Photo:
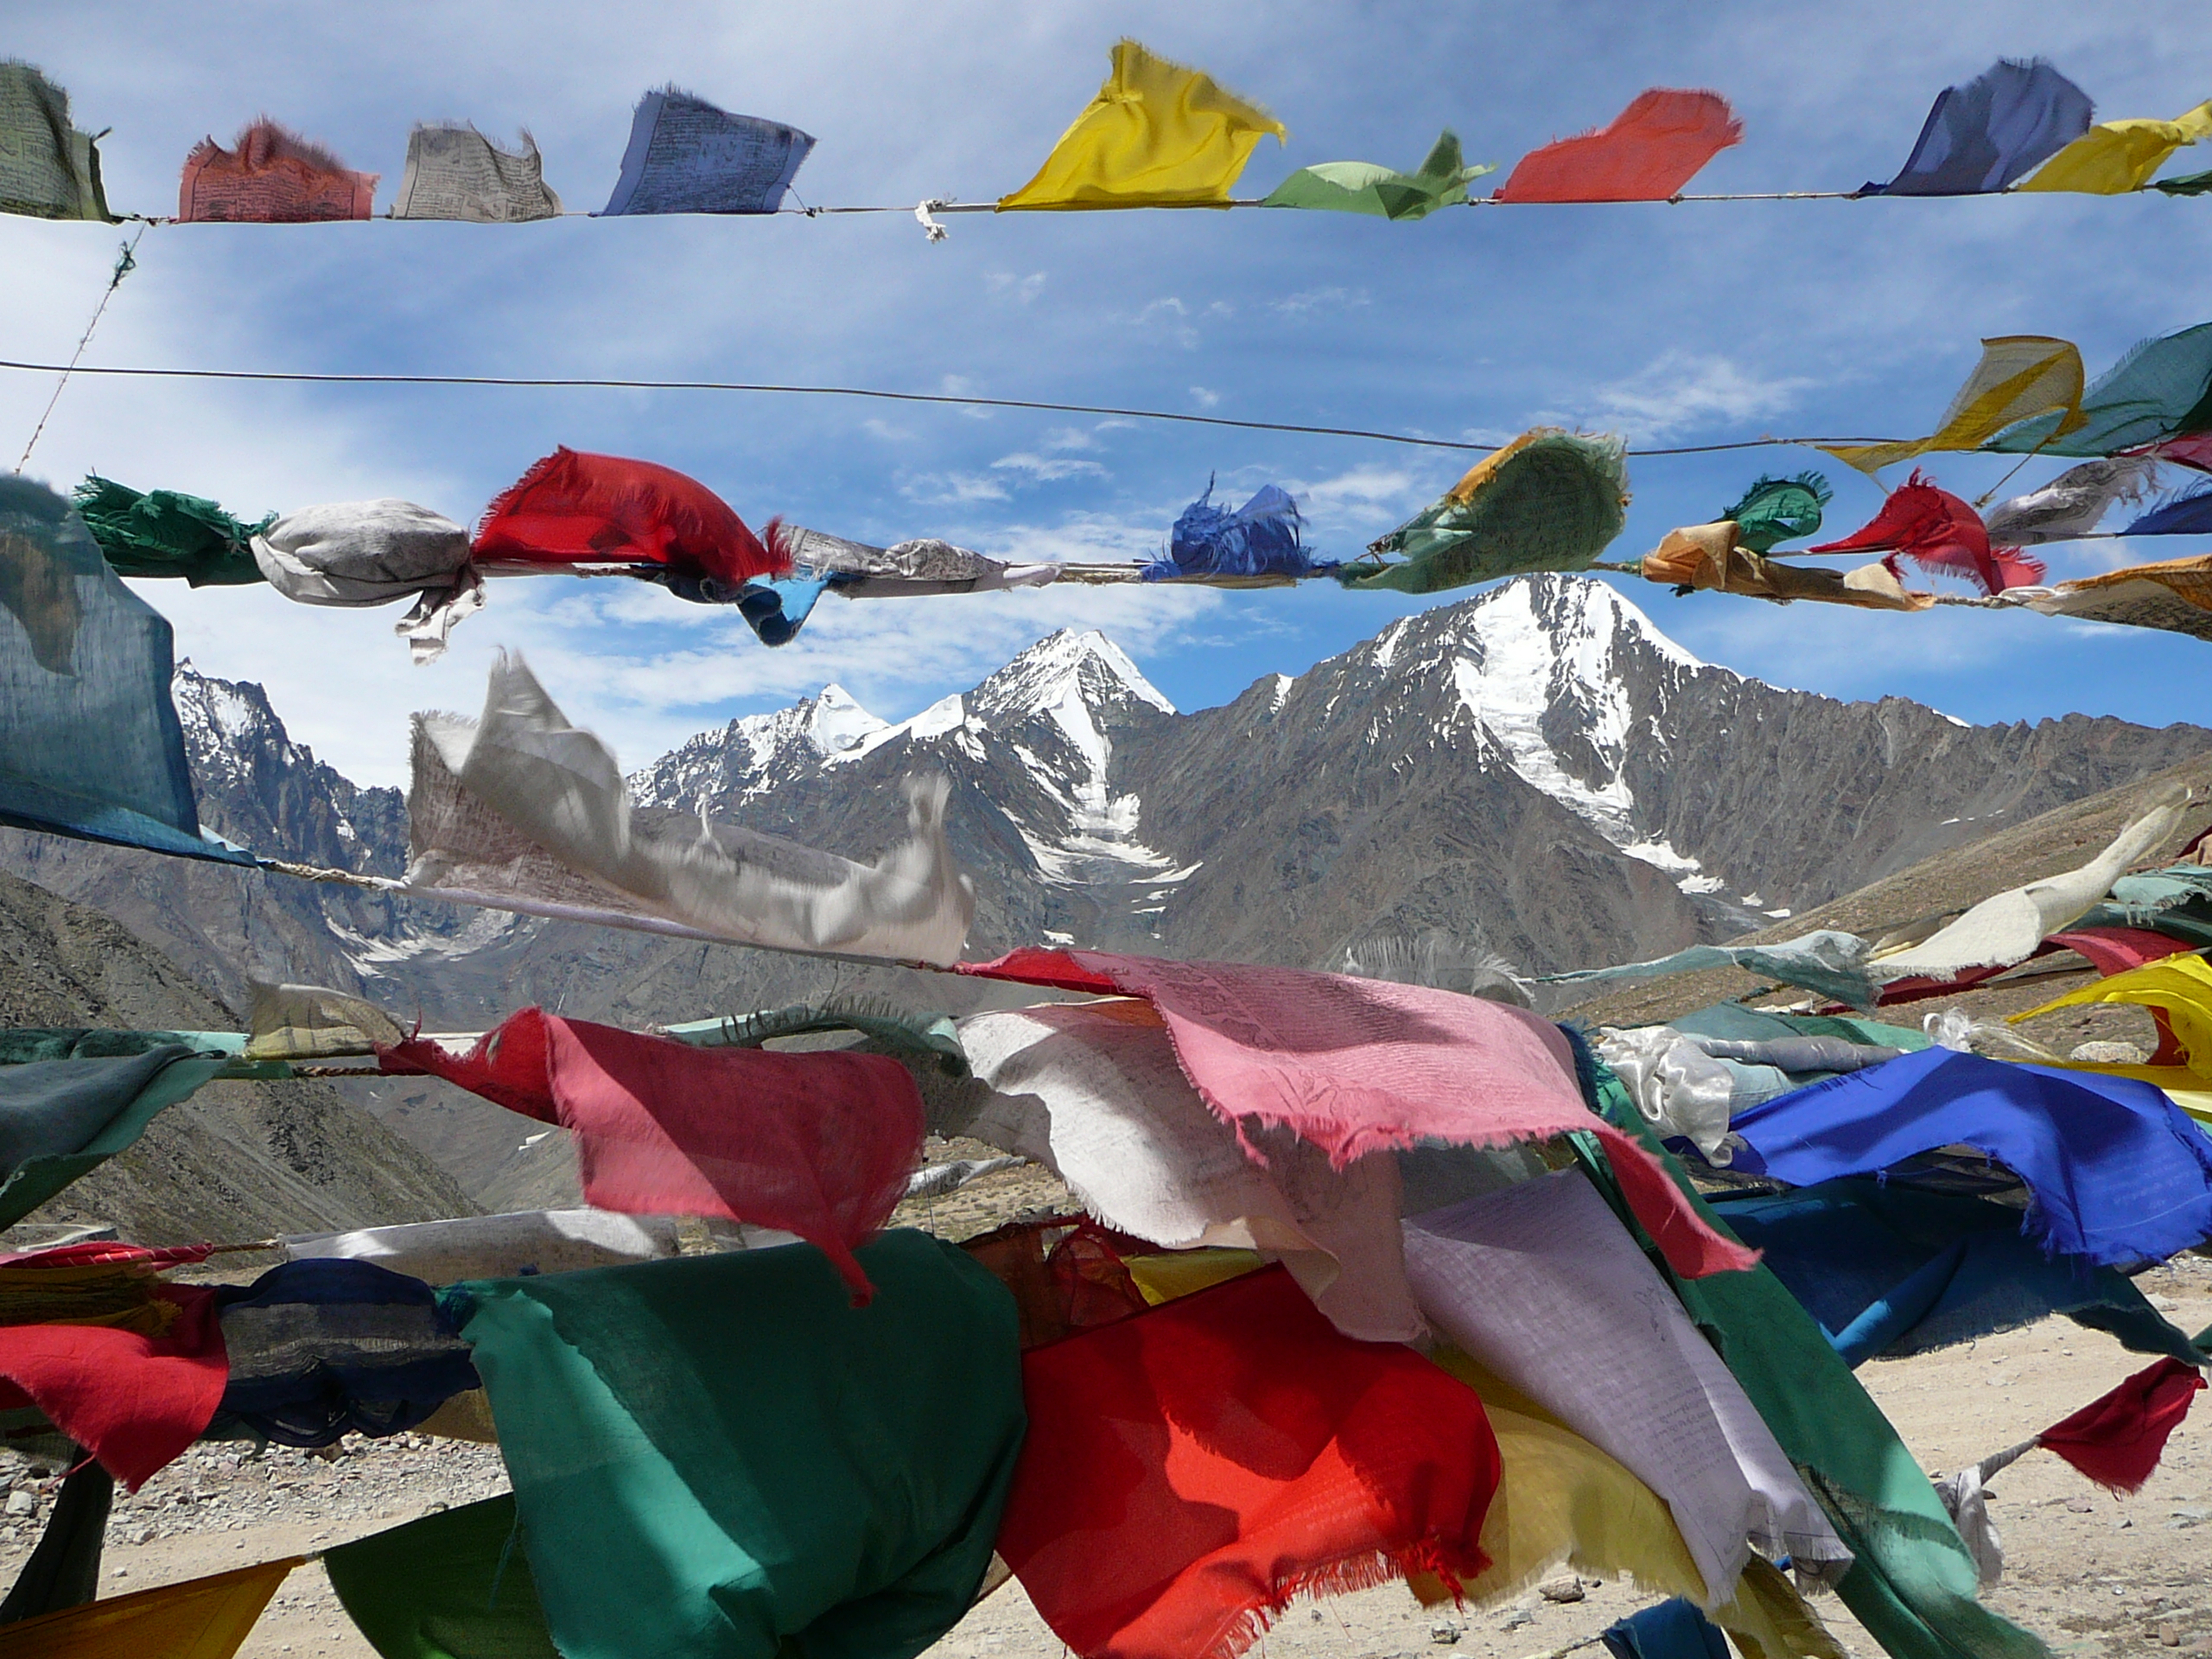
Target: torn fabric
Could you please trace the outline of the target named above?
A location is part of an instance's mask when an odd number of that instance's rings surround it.
[[[40,69],[17,60],[0,60],[0,212],[60,219],[112,220],[104,194],[96,139],[73,126],[67,92],[48,79]]]
[[[1717,516],[1719,519],[1736,524],[1736,543],[1758,555],[1768,553],[1782,542],[1802,538],[1818,531],[1833,493],[1826,478],[1817,471],[1807,471],[1789,479],[1763,475],[1753,482],[1735,504]]]
[[[1112,48],[1112,71],[1096,95],[1060,137],[1033,179],[999,200],[998,209],[1071,209],[1226,205],[1230,193],[1262,136],[1287,139],[1287,129],[1264,110],[1227,92],[1202,72],[1156,57],[1134,41],[1124,39]]]
[[[1530,571],[1583,571],[1621,531],[1629,498],[1623,440],[1535,428],[1476,464],[1444,497],[1370,546],[1374,554],[1402,554],[1404,562],[1374,569],[1362,563],[1344,566],[1338,577],[1349,587],[1428,594]]]
[[[1680,1272],[1694,1274],[1741,1268],[1753,1258],[1691,1217],[1678,1191],[1655,1163],[1588,1113],[1575,1082],[1573,1053],[1560,1028],[1525,1010],[1457,993],[1339,976],[1230,963],[1166,961],[1098,952],[1026,949],[987,963],[961,964],[959,972],[1087,993],[1143,996],[1161,1013],[1184,1071],[1214,1113],[1230,1124],[1282,1125],[1325,1151],[1338,1171],[1370,1151],[1408,1148],[1424,1141],[1492,1148],[1582,1128],[1619,1147],[1622,1179],[1644,1222]]]
[[[1984,522],[1991,543],[2018,546],[2069,540],[2090,534],[2114,503],[2139,501],[2148,492],[2157,463],[2154,455],[2139,454],[2092,460],[2069,469],[2040,488],[2000,502],[1984,512]]]
[[[545,1624],[527,1551],[522,1548],[514,1497],[504,1492],[494,1497],[430,1513],[411,1522],[332,1547],[322,1556],[334,1592],[364,1637],[387,1659],[561,1659]]]
[[[2031,418],[2043,417],[2054,437],[2062,437],[2082,425],[2085,372],[2078,348],[2072,342],[2051,337],[2029,335],[1984,338],[1980,359],[1929,437],[1908,442],[1871,445],[1821,446],[1826,452],[1870,476],[1886,466],[1940,450],[1971,450],[1989,442],[2007,429]]]
[[[206,137],[189,153],[181,179],[178,219],[184,222],[304,222],[369,219],[378,175],[348,169],[330,151],[264,118],[242,129],[231,150]]]
[[[586,1208],[474,1216],[342,1232],[283,1236],[278,1242],[288,1260],[343,1258],[360,1261],[437,1286],[470,1279],[559,1273],[664,1258],[679,1254],[677,1224],[673,1217],[634,1216]]]
[[[1265,207],[1333,210],[1408,221],[1417,220],[1442,207],[1465,204],[1470,181],[1496,170],[1494,164],[1465,165],[1458,136],[1447,130],[1441,134],[1419,168],[1410,175],[1373,163],[1348,162],[1321,163],[1300,168],[1281,182],[1261,204]]]
[[[1916,468],[1905,484],[1889,493],[1875,518],[1847,537],[1808,549],[1807,552],[1887,551],[1886,563],[1894,573],[1897,556],[1909,556],[1925,569],[1974,581],[1986,595],[2041,582],[2046,571],[2042,562],[2010,547],[1993,546],[1980,515],[1964,499],[1935,486]]]
[[[961,1037],[976,1075],[993,1090],[957,1131],[1042,1164],[1061,1178],[1087,1210],[1108,1226],[1169,1249],[1234,1245],[1280,1260],[1340,1332],[1360,1340],[1414,1342],[1427,1332],[1405,1279],[1398,1221],[1400,1184],[1396,1163],[1388,1153],[1372,1153],[1334,1171],[1325,1153],[1281,1128],[1245,1132],[1257,1156],[1249,1155],[1235,1128],[1209,1110],[1184,1075],[1160,1015],[1144,1001],[1131,999],[977,1014],[962,1022]]]
[[[1622,1464],[1667,1502],[1701,1577],[1700,1604],[1711,1608],[1729,1599],[1752,1549],[1789,1558],[1807,1579],[1833,1582],[1852,1559],[1736,1382],[1583,1174],[1566,1169],[1405,1222],[1406,1268],[1425,1314],[1454,1344]]]
[[[2018,600],[2039,613],[2174,632],[2212,641],[2212,553],[2170,561],[2126,567],[2095,576],[2021,591]]]
[[[633,112],[632,127],[615,186],[601,216],[677,213],[758,214],[777,212],[797,172],[816,143],[812,137],[788,124],[728,111],[672,86],[645,93]]]
[[[1171,531],[1168,558],[1147,564],[1142,574],[1147,581],[1192,575],[1277,576],[1297,578],[1313,574],[1318,568],[1300,540],[1304,521],[1292,496],[1275,485],[1263,485],[1243,506],[1233,511],[1211,504],[1212,478],[1205,494],[1182,510]]]
[[[479,561],[553,567],[581,563],[641,563],[709,576],[735,588],[752,577],[781,574],[787,565],[762,544],[727,503],[697,480],[657,463],[569,450],[564,445],[537,462],[489,505],[476,531],[473,552]]]
[[[2139,118],[2099,123],[2077,137],[2017,188],[2024,191],[2063,191],[2111,194],[2142,190],[2177,150],[2212,136],[2212,101],[2208,101],[2171,120]]]
[[[1891,181],[1864,185],[1861,194],[1955,195],[1999,192],[2087,131],[2094,111],[2089,97],[2046,61],[2000,60],[1980,76],[1938,94],[1907,162]]]
[[[2212,486],[2202,486],[2175,497],[2131,522],[2121,533],[2127,536],[2164,534],[2212,534]]]
[[[1494,195],[1497,200],[1524,202],[1588,202],[1662,200],[1677,194],[1718,152],[1741,142],[1743,127],[1725,99],[1712,92],[1652,88],[1639,93],[1609,126],[1547,145],[1524,156]]]
[[[111,567],[120,575],[139,577],[182,577],[192,586],[251,584],[266,580],[251,550],[251,541],[276,521],[273,512],[254,524],[235,519],[213,500],[163,489],[143,493],[92,474],[81,481],[73,493],[73,504]]]
[[[417,124],[410,131],[404,175],[391,213],[395,219],[437,219],[489,223],[515,223],[556,217],[563,211],[560,198],[543,181],[541,157],[533,138],[525,129],[517,151],[501,147],[468,124]]]
[[[1844,572],[1789,563],[1738,546],[1738,527],[1726,520],[1716,524],[1674,529],[1639,563],[1643,578],[1701,591],[1719,591],[1785,602],[1802,600],[1887,610],[1917,611],[1933,607],[1934,595],[1909,590],[1879,562]]]
[[[1807,989],[1854,1007],[1871,1008],[1875,1002],[1875,982],[1867,963],[1867,943],[1856,936],[1833,930],[1820,930],[1792,940],[1751,945],[1696,945],[1651,961],[1541,976],[1540,983],[1576,983],[1656,977],[1681,973],[1732,967]]]
[[[869,866],[732,824],[650,828],[637,822],[616,758],[593,735],[572,727],[521,660],[503,655],[493,664],[480,721],[445,715],[416,715],[410,792],[409,887],[523,912],[583,917],[638,928],[668,923],[690,934],[771,948],[952,963],[975,914],[974,886],[955,864],[944,829],[949,786],[941,778],[909,785],[909,837]]]
[[[2037,416],[1991,438],[1982,448],[2005,453],[2090,457],[2107,455],[2212,430],[2212,322],[2139,343],[2082,393],[2077,416],[2056,411]]]
[[[1281,1269],[1268,1268],[1027,1353],[1021,1361],[1030,1427],[997,1547],[1052,1631],[1085,1659],[1210,1655],[1235,1659],[1297,1595],[1344,1593],[1417,1571],[1434,1573],[1454,1591],[1488,1566],[1478,1541],[1501,1477],[1498,1450],[1478,1395],[1427,1360],[1399,1344],[1353,1342],[1332,1329]]]

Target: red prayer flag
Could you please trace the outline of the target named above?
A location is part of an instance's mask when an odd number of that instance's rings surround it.
[[[2170,1357],[2131,1376],[2109,1393],[2038,1435],[2038,1444],[2062,1458],[2092,1481],[2120,1493],[2139,1491],[2156,1469],[2170,1434],[2187,1415],[2196,1393],[2207,1386],[2198,1369]]]
[[[574,451],[563,446],[535,465],[488,507],[473,543],[472,557],[481,561],[547,565],[595,563],[658,564],[704,575],[736,587],[750,577],[781,574],[790,566],[768,550],[724,501],[704,484],[656,463]]]
[[[1414,1572],[1433,1573],[1454,1591],[1489,1565],[1478,1540],[1502,1474],[1497,1443],[1478,1395],[1408,1348],[1342,1337],[1278,1266],[1029,1351],[1023,1357],[1027,1432],[997,1545],[1043,1618],[1083,1659],[1234,1659],[1296,1595],[1348,1592]]]
[[[379,1052],[386,1072],[427,1071],[533,1117],[557,1122],[575,1134],[585,1201],[624,1213],[713,1216],[790,1231],[825,1250],[862,1303],[873,1291],[852,1250],[880,1231],[903,1196],[925,1134],[923,1104],[911,1074],[896,1059],[852,1052],[780,1053],[750,1048],[708,1049],[526,1009],[518,1013],[461,1057],[419,1039]]]
[[[1753,1266],[1758,1255],[1713,1230],[1640,1144],[1589,1110],[1576,1084],[1573,1052],[1557,1027],[1527,1010],[1455,993],[1350,976],[1232,963],[1166,961],[1107,953],[1022,948],[991,963],[959,965],[962,973],[1096,994],[1144,996],[1161,1014],[1185,1072],[1211,1109],[1234,1128],[1248,1118],[1284,1126],[1327,1153],[1337,1169],[1372,1151],[1410,1147],[1427,1137],[1469,1147],[1497,1147],[1580,1130],[1603,1142],[1625,1198],[1675,1271],[1687,1278]]]
[[[1547,145],[1523,156],[1494,196],[1503,202],[1593,202],[1664,200],[1675,194],[1720,150],[1741,142],[1743,128],[1725,99],[1713,92],[1652,88],[1639,94],[1608,127]]]
[[[213,1289],[162,1284],[153,1294],[177,1305],[179,1316],[164,1333],[152,1338],[116,1326],[42,1324],[0,1327],[0,1410],[35,1405],[64,1435],[92,1452],[108,1471],[133,1491],[188,1447],[207,1427],[221,1402],[228,1380],[227,1358]]]
[[[1882,562],[1897,575],[1895,555],[1909,556],[1925,569],[1974,579],[1987,594],[2041,582],[2047,570],[2044,563],[2012,548],[1991,548],[1984,521],[1970,504],[1927,481],[1916,467],[1904,485],[1890,493],[1876,518],[1848,537],[1805,550],[1810,554],[1889,550],[1892,555]]]
[[[369,219],[378,175],[348,169],[330,152],[264,117],[240,131],[233,149],[224,149],[210,136],[191,150],[181,176],[179,219],[188,222],[304,222]]]

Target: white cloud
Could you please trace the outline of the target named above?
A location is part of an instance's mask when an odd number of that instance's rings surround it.
[[[1047,280],[1046,273],[1037,271],[1020,276],[1008,271],[995,271],[985,274],[986,288],[994,294],[1007,297],[1024,306],[1033,303],[1041,292]]]
[[[1202,410],[1210,410],[1218,406],[1222,400],[1220,393],[1205,386],[1194,385],[1186,389],[1191,398]]]
[[[1372,301],[1366,288],[1352,289],[1332,285],[1302,290],[1268,302],[1269,308],[1284,318],[1299,318],[1315,312],[1338,313],[1368,306]]]
[[[1747,370],[1732,359],[1676,348],[1664,352],[1636,375],[1594,389],[1584,408],[1573,413],[1547,413],[1531,422],[1621,431],[1633,442],[1656,442],[1686,433],[1726,429],[1748,435],[1750,425],[1795,408],[1802,393],[1817,383],[1809,378]]]
[[[1078,477],[1107,478],[1107,469],[1096,461],[1058,456],[1046,457],[1027,452],[1015,452],[998,458],[991,463],[994,469],[1019,473],[1027,482],[1044,483]]]
[[[926,505],[955,505],[1009,499],[1008,492],[1001,483],[985,476],[957,472],[902,475],[899,482],[899,493],[911,500]]]

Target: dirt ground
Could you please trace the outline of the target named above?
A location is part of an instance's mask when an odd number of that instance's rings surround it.
[[[2140,1495],[2121,1500],[2092,1487],[2053,1456],[2032,1452],[1995,1480],[1991,1504],[2008,1558],[2004,1580],[1986,1599],[2062,1652],[2107,1659],[2171,1648],[2212,1652],[2212,1406],[2201,1405],[2172,1438],[2162,1467]],[[350,1438],[334,1454],[203,1446],[118,1505],[110,1524],[102,1592],[111,1596],[334,1544],[504,1490],[506,1481],[495,1448],[410,1434],[379,1442]],[[1948,1471],[2046,1427],[2150,1362],[2123,1351],[2109,1337],[2056,1319],[1933,1355],[1872,1363],[1859,1373],[1929,1471]],[[1431,1613],[1395,1586],[1293,1609],[1265,1638],[1263,1659],[1405,1659],[1455,1652],[1472,1659],[1524,1659],[1586,1637],[1649,1600],[1629,1584],[1554,1581],[1547,1587],[1581,1598],[1560,1602],[1535,1591],[1510,1604]],[[372,1659],[372,1652],[336,1604],[321,1567],[311,1561],[292,1575],[242,1650],[251,1659]],[[935,1659],[1061,1659],[1063,1650],[1015,1584],[987,1599],[932,1651]],[[0,1525],[0,1582],[12,1581],[43,1522],[53,1484],[15,1460],[0,1476],[9,1492]],[[2177,1324],[2193,1332],[2212,1324],[2212,1260],[2187,1255],[2139,1281]],[[1872,1659],[1879,1650],[1831,1596],[1815,1604],[1857,1659]]]

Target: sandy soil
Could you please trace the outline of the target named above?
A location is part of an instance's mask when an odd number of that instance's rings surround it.
[[[2091,1487],[2055,1457],[2033,1452],[1996,1479],[1992,1505],[2008,1555],[2005,1580],[1986,1599],[2064,1653],[2111,1659],[2169,1648],[2212,1652],[2212,1406],[2202,1406],[2172,1438],[2163,1466],[2141,1495],[2121,1500]],[[505,1478],[495,1448],[405,1435],[381,1442],[349,1439],[334,1455],[203,1446],[118,1505],[110,1526],[102,1593],[119,1594],[285,1554],[309,1552],[505,1489]],[[1947,1471],[2021,1439],[2079,1408],[2147,1362],[2101,1334],[2056,1319],[1936,1354],[1871,1363],[1859,1373],[1930,1471]],[[1395,1586],[1291,1610],[1265,1640],[1267,1659],[1327,1655],[1346,1659],[1444,1659],[1447,1650],[1475,1659],[1523,1659],[1582,1639],[1649,1600],[1628,1584],[1552,1581],[1548,1588],[1581,1599],[1560,1602],[1534,1592],[1509,1605],[1431,1613]],[[321,1567],[310,1561],[289,1580],[242,1651],[251,1659],[372,1656],[335,1601]],[[1063,1650],[1014,1584],[984,1601],[932,1651],[936,1659],[1059,1659]],[[2212,1325],[2212,1261],[2187,1256],[2139,1281],[2185,1331]],[[42,1523],[52,1484],[17,1461],[0,1479],[24,1495],[0,1523],[0,1581],[12,1580]],[[1816,1605],[1858,1659],[1879,1651],[1832,1597]]]

